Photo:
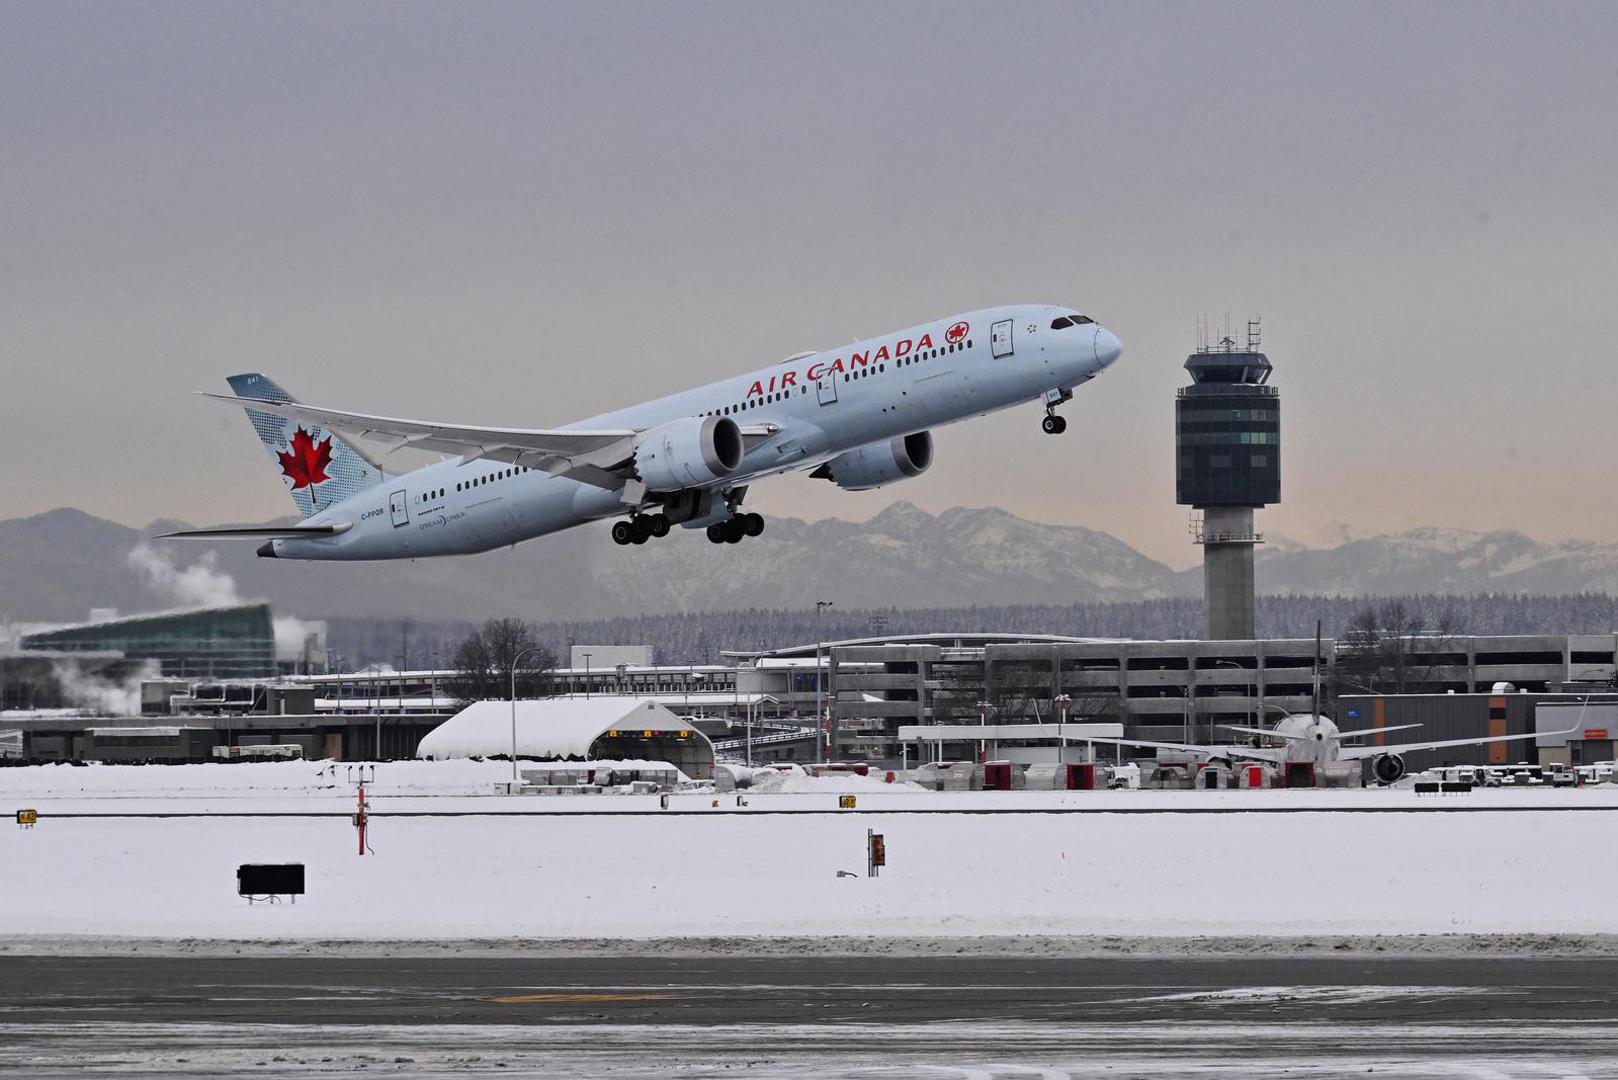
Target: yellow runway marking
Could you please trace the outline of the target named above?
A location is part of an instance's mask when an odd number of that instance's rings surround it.
[[[582,1002],[597,1003],[645,1001],[666,999],[672,996],[668,994],[623,994],[601,993],[549,993],[541,994],[496,997],[485,999],[487,1002],[509,1004],[563,1002]]]

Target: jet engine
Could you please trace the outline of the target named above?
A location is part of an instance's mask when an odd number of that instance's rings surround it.
[[[843,489],[856,491],[873,489],[902,479],[916,477],[930,467],[933,457],[933,443],[930,433],[924,431],[894,438],[885,442],[869,444],[840,455],[813,472],[812,476],[831,480]]]
[[[1404,776],[1407,768],[1401,756],[1389,754],[1382,754],[1372,760],[1372,774],[1378,782],[1387,785],[1392,784]]]
[[[743,461],[744,443],[739,427],[732,418],[721,417],[688,417],[652,429],[644,434],[636,446],[634,463],[637,474],[650,492],[670,492],[712,484],[734,473]]]

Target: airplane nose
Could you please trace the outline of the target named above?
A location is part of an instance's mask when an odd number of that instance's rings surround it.
[[[1094,344],[1095,358],[1102,368],[1109,366],[1118,359],[1121,354],[1122,348],[1121,341],[1107,329],[1097,326]]]

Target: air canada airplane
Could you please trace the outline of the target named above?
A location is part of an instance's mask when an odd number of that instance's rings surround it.
[[[1405,775],[1403,754],[1415,751],[1532,739],[1542,735],[1567,735],[1579,730],[1579,724],[1562,732],[1521,734],[1387,745],[1343,746],[1343,740],[1421,727],[1416,723],[1342,732],[1331,719],[1319,715],[1297,714],[1284,717],[1269,729],[1221,724],[1231,731],[1281,742],[1280,746],[1197,745],[1108,738],[1086,739],[1090,742],[1179,750],[1198,754],[1209,760],[1241,760],[1265,762],[1280,765],[1296,762],[1320,763],[1372,759],[1372,774],[1379,782],[1390,785]]]
[[[848,490],[867,490],[919,475],[933,462],[932,429],[1034,400],[1044,405],[1043,431],[1059,435],[1067,425],[1055,408],[1120,357],[1120,340],[1089,317],[1064,306],[1016,305],[969,312],[828,351],[799,353],[773,366],[554,429],[506,429],[395,419],[299,404],[262,373],[229,377],[233,395],[203,394],[242,406],[304,518],[300,525],[184,531],[166,536],[263,538],[259,556],[310,560],[380,560],[478,553],[598,520],[615,519],[610,532],[618,544],[639,544],[667,535],[673,525],[704,529],[713,543],[737,543],[764,530],[763,518],[741,508],[750,484],[801,469]],[[411,472],[393,475],[350,440],[372,440],[391,450],[418,448],[453,456]]]

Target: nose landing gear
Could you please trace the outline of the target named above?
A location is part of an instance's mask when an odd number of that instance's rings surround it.
[[[735,514],[725,521],[708,526],[706,534],[710,542],[717,544],[725,543],[734,544],[738,543],[745,537],[755,537],[761,535],[764,529],[764,520],[761,515],[754,513]]]
[[[1041,423],[1042,429],[1045,433],[1054,435],[1063,433],[1067,426],[1066,420],[1054,412],[1058,406],[1072,398],[1072,390],[1058,388],[1046,392],[1042,397],[1045,410],[1045,415]]]

